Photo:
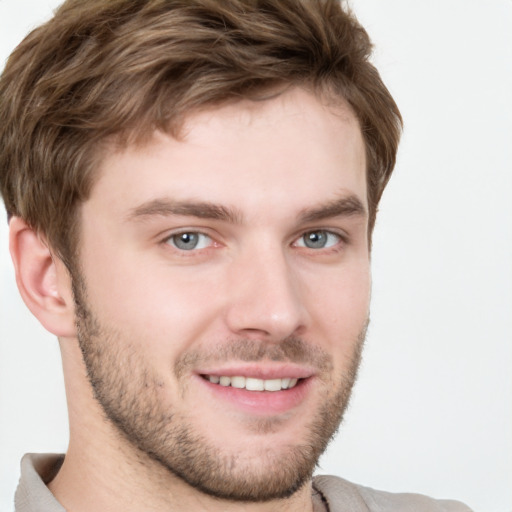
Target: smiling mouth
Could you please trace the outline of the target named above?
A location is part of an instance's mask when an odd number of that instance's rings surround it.
[[[285,390],[293,388],[303,379],[291,378],[263,379],[240,376],[200,375],[206,380],[214,384],[226,387],[231,387],[239,389],[245,389],[249,391],[268,391],[273,392]]]

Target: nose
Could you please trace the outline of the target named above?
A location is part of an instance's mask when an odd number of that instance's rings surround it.
[[[231,263],[229,274],[229,296],[226,314],[226,322],[230,331],[235,334],[249,338],[257,338],[271,342],[279,342],[292,335],[300,335],[305,330],[307,322],[307,311],[302,299],[300,276],[281,247],[272,248],[264,250],[249,251]]]

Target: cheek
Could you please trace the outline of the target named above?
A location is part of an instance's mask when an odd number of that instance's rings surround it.
[[[151,359],[160,357],[167,360],[183,351],[201,335],[206,323],[210,323],[216,315],[215,295],[210,290],[213,284],[206,276],[191,276],[187,269],[179,269],[149,261],[130,259],[120,250],[117,255],[111,253],[100,262],[97,253],[86,260],[88,264],[84,271],[87,290],[87,302],[103,326],[121,333],[124,341],[144,350]]]
[[[368,320],[369,312],[371,280],[368,265],[360,265],[355,268],[345,269],[336,274],[331,275],[325,286],[318,288],[316,292],[310,296],[311,316],[317,329],[322,333],[322,337],[335,347],[352,347],[357,341]]]

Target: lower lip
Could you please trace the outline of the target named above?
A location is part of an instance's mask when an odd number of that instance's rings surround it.
[[[201,382],[209,391],[214,397],[228,402],[238,409],[252,414],[261,415],[273,415],[285,413],[300,405],[306,398],[309,389],[311,385],[311,378],[301,379],[294,388],[278,391],[251,391],[212,383],[202,377],[198,377]]]

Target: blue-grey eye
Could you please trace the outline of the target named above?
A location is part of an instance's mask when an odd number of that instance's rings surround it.
[[[322,249],[331,247],[337,244],[340,240],[340,236],[336,234],[329,231],[321,230],[307,232],[301,236],[296,245],[302,247],[306,247],[310,249]]]
[[[168,242],[178,249],[186,251],[201,249],[208,247],[211,243],[210,237],[202,233],[196,232],[183,232],[176,234],[169,237]]]

